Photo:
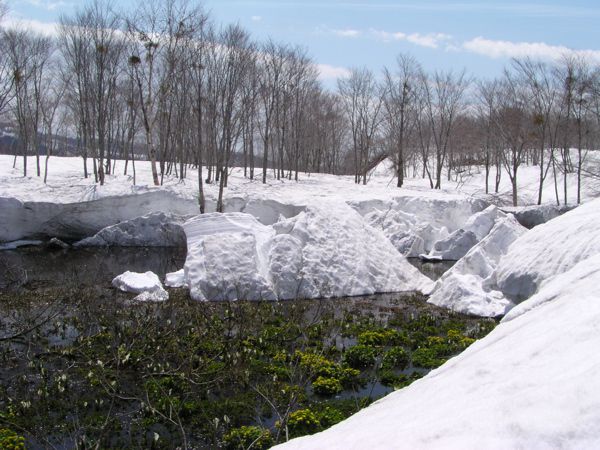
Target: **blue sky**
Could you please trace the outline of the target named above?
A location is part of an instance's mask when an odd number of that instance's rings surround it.
[[[396,55],[401,52],[413,54],[427,69],[464,69],[477,77],[493,77],[499,73],[512,56],[532,55],[545,59],[555,58],[567,48],[583,51],[588,58],[600,61],[600,0],[491,1],[393,0],[306,0],[206,0],[203,4],[218,23],[240,22],[258,41],[271,36],[274,40],[305,46],[321,68],[324,81],[344,72],[346,68],[365,65],[378,73],[384,65],[392,66]],[[18,18],[30,21],[35,26],[56,21],[60,14],[73,12],[83,0],[8,0],[12,20]],[[131,5],[134,1],[128,0],[115,3]]]

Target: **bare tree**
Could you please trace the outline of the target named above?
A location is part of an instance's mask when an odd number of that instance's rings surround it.
[[[450,148],[449,144],[455,121],[463,104],[465,91],[469,83],[464,71],[458,74],[451,72],[440,72],[436,71],[431,78],[422,73],[422,81],[425,95],[426,113],[431,129],[436,155],[436,189],[441,189],[441,178],[444,165],[447,161],[451,162]]]
[[[397,187],[401,187],[404,181],[405,163],[405,150],[408,139],[408,134],[414,125],[414,115],[411,110],[415,108],[415,98],[419,75],[422,70],[416,60],[408,55],[402,54],[397,57],[397,67],[394,74],[385,67],[384,71],[385,89],[383,97],[389,133],[396,149]]]
[[[382,102],[380,93],[372,72],[365,68],[359,69],[351,69],[350,77],[338,80],[338,93],[341,99],[350,127],[354,160],[355,182],[366,184],[369,159],[374,145],[375,135],[382,119],[380,114]]]
[[[39,146],[39,131],[41,118],[42,100],[42,84],[47,66],[52,53],[52,44],[50,39],[37,34],[31,31],[10,29],[4,32],[4,36],[12,73],[15,104],[13,109],[15,120],[18,126],[19,143],[22,151],[23,161],[23,175],[27,177],[27,157],[31,149],[36,153],[36,168],[37,176],[41,176]]]

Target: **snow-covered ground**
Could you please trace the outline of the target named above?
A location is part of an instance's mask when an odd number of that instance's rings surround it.
[[[232,170],[225,196],[225,215],[211,214],[184,219],[198,212],[196,175],[191,169],[185,181],[167,176],[163,187],[153,187],[148,163],[137,162],[137,187],[128,176],[108,176],[106,186],[96,186],[92,179],[82,180],[80,158],[51,158],[48,185],[36,177],[22,178],[19,164],[12,170],[12,157],[0,156],[0,242],[34,237],[91,238],[84,243],[100,245],[159,244],[165,239],[178,246],[184,230],[189,254],[184,269],[167,277],[167,285],[187,285],[195,299],[230,298],[288,298],[296,296],[348,295],[413,289],[428,292],[432,285],[406,263],[405,256],[460,259],[454,268],[436,284],[430,301],[455,310],[493,316],[509,312],[492,333],[421,380],[389,396],[321,434],[292,441],[282,448],[600,448],[600,359],[598,355],[600,312],[597,290],[600,280],[600,198],[600,179],[585,177],[582,192],[585,204],[527,232],[511,215],[489,207],[489,203],[507,204],[512,191],[505,173],[497,195],[484,196],[483,171],[473,171],[435,191],[421,177],[408,178],[404,187],[398,190],[386,160],[372,172],[368,186],[354,185],[352,177],[302,174],[299,182],[270,179],[267,185],[244,178],[241,169]],[[160,282],[149,274],[128,274],[115,281],[117,287],[162,294]],[[537,201],[538,167],[521,167],[519,197],[521,204],[533,204]],[[540,223],[560,212],[549,209],[522,212]],[[555,203],[553,179],[547,178],[543,202]],[[598,173],[599,153],[589,152],[585,167]],[[217,187],[206,186],[209,211],[214,209]],[[575,202],[576,182],[574,173],[568,179],[569,202]],[[123,162],[117,162],[117,172],[122,172]]]
[[[498,271],[508,280],[511,273],[518,280],[526,280],[538,290],[532,297],[512,309],[494,331],[442,366],[408,387],[393,393],[330,429],[315,435],[298,438],[276,448],[285,449],[378,449],[399,448],[422,449],[556,449],[583,449],[600,448],[600,300],[598,289],[600,282],[600,250],[599,246],[600,198],[534,229],[520,234],[501,258]],[[492,232],[483,242],[479,252],[491,245],[486,239],[495,240]]]

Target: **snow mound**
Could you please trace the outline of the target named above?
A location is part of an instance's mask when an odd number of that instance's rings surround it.
[[[407,257],[417,257],[422,254],[428,254],[433,250],[436,242],[445,240],[452,233],[464,227],[472,217],[474,213],[478,213],[488,205],[484,202],[474,199],[458,199],[450,198],[443,200],[436,198],[429,198],[399,197],[390,202],[374,201],[352,202],[350,203],[365,219],[373,227],[382,230],[398,251]],[[482,219],[478,219],[468,230],[477,233],[484,227]],[[459,257],[452,253],[452,259],[457,259],[468,251],[467,247]]]
[[[271,249],[272,279],[278,279],[283,276],[285,288],[278,290],[278,297],[283,298],[295,298],[297,293],[306,298],[354,296],[384,292],[407,291],[411,290],[428,291],[431,286],[430,281],[411,265],[406,260],[394,247],[382,232],[369,226],[357,212],[345,204],[332,204],[316,207],[309,207],[297,216],[274,226],[279,235]],[[290,275],[300,281],[298,286],[289,283]]]
[[[163,287],[158,276],[154,273],[150,271],[142,273],[127,271],[122,274],[114,278],[112,282],[113,287],[125,292],[130,292],[138,294],[133,300],[136,301],[168,301],[169,295]]]
[[[464,256],[478,241],[477,237],[473,232],[460,229],[454,232],[446,238],[440,240],[435,242],[432,251],[428,254],[420,254],[421,259],[458,260]]]
[[[597,227],[600,222],[600,199],[596,199],[580,206],[573,210],[544,224],[537,226],[516,240],[510,247],[506,255],[502,257],[497,268],[496,279],[500,290],[508,297],[516,301],[528,298],[538,290],[542,281],[568,270],[581,261],[600,252],[600,234]]]
[[[82,240],[74,244],[76,247],[89,246],[117,246],[134,247],[138,246],[159,247],[184,247],[186,244],[186,238],[183,230],[182,225],[189,216],[181,216],[174,214],[160,212],[156,212],[110,226],[103,229],[91,237]]]
[[[505,215],[492,205],[483,210],[471,215],[466,221],[462,227],[458,229],[448,236],[438,240],[433,245],[433,247],[429,253],[420,253],[419,258],[427,260],[458,260],[467,254],[470,249],[487,235],[493,227],[500,214]]]
[[[387,239],[383,233],[369,226],[357,212],[344,203],[308,207],[295,217],[284,219],[272,226],[264,226],[252,216],[244,213],[207,214],[196,217],[183,224],[189,246],[183,275],[176,273],[167,275],[168,285],[189,286],[191,297],[197,300],[234,300],[239,299],[260,300],[353,296],[385,292],[414,291],[429,292],[433,283],[407,262]]]
[[[541,287],[540,292],[520,306],[522,314],[517,314],[517,309],[488,335],[442,366],[408,387],[391,394],[324,432],[294,440],[275,448],[282,449],[378,449],[397,448],[436,449],[481,448],[491,449],[524,448],[546,449],[557,448],[600,448],[600,369],[598,350],[600,343],[600,305],[596,289],[600,282],[600,256],[594,256],[580,263]]]
[[[573,209],[576,206],[570,205],[563,205],[559,206],[555,205],[532,205],[534,206],[514,207],[504,207],[503,210],[508,213],[512,213],[520,224],[529,229],[541,224],[545,223]]]
[[[527,231],[511,216],[498,211],[498,219],[490,232],[436,282],[431,296],[427,302],[458,312],[488,317],[496,317],[504,314],[514,305],[495,287],[494,271],[502,255],[506,253],[511,243]]]

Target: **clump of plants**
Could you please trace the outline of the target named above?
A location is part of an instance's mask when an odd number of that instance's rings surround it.
[[[11,450],[25,450],[25,438],[19,435],[15,432],[9,429],[5,428],[0,428],[0,449]]]
[[[344,361],[351,367],[357,369],[362,369],[371,367],[375,364],[378,353],[377,349],[374,346],[359,344],[348,349],[344,354]]]
[[[293,437],[321,431],[351,415],[377,399],[370,394],[379,383],[378,392],[404,387],[464,348],[493,328],[494,322],[466,318],[435,309],[416,298],[385,320],[369,311],[371,303],[355,307],[346,299],[321,301],[201,303],[191,302],[186,291],[173,291],[169,303],[130,305],[125,295],[114,291],[76,290],[5,295],[0,291],[0,327],[19,337],[0,342],[0,355],[3,359],[0,393],[0,411],[11,411],[8,422],[27,436],[27,441],[9,429],[0,431],[0,448],[43,447],[47,445],[63,447],[73,444],[87,448],[170,448],[187,446],[205,448],[265,448],[283,441],[286,435]],[[48,313],[36,324],[41,305]],[[279,426],[264,428],[278,418]],[[70,420],[76,410],[77,421]]]
[[[269,430],[258,426],[240,426],[242,427],[232,429],[224,435],[223,440],[225,447],[229,450],[244,450],[251,448],[258,450],[265,450],[271,447],[273,443],[273,438]]]

